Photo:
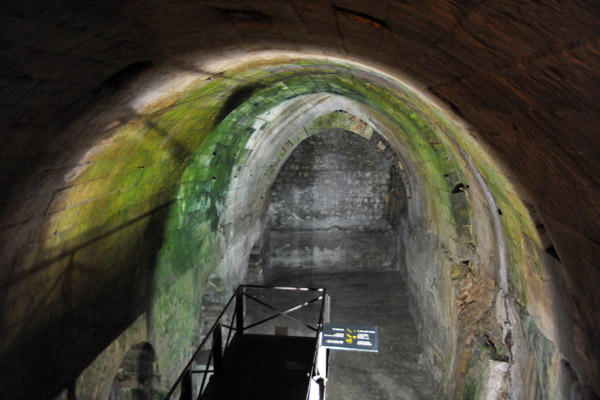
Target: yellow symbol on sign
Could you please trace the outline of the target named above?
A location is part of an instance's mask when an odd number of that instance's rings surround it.
[[[345,341],[349,344],[352,344],[354,338],[355,340],[357,337],[358,336],[354,335],[351,334],[357,332],[349,329],[347,329],[346,337]]]

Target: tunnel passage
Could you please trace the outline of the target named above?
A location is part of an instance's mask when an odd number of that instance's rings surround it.
[[[397,228],[400,222],[400,215],[406,210],[406,200],[402,183],[398,174],[398,161],[387,143],[376,132],[365,138],[350,131],[334,128],[309,137],[295,149],[282,168],[273,186],[269,208],[271,251],[271,268],[275,271],[279,268],[291,267],[324,271],[343,270],[341,271],[395,269],[403,259]]]
[[[388,142],[375,131],[355,132],[338,128],[331,128],[317,133],[299,143],[280,170],[271,190],[268,210],[270,249],[270,272],[265,283],[277,286],[325,287],[331,298],[331,318],[333,322],[379,326],[380,338],[378,353],[332,352],[329,357],[328,396],[333,399],[362,400],[394,399],[398,398],[429,399],[434,391],[435,381],[423,365],[423,349],[413,317],[410,312],[411,297],[403,278],[406,274],[406,256],[401,231],[408,222],[407,198],[400,174],[402,164]],[[338,113],[334,119],[348,117]],[[350,115],[354,123],[361,120]]]
[[[467,259],[461,253],[473,253],[470,246],[467,250],[452,238],[460,237],[467,244],[471,236],[470,205],[481,205],[481,196],[477,194],[477,185],[470,202],[465,192],[450,196],[457,180],[470,175],[462,169],[462,165],[441,141],[428,135],[433,132],[424,126],[416,128],[410,123],[404,124],[350,98],[323,93],[311,95],[299,96],[282,103],[276,111],[257,116],[258,126],[250,138],[248,146],[253,150],[240,169],[235,169],[234,181],[226,204],[231,204],[232,213],[226,223],[242,222],[249,230],[231,229],[230,247],[247,246],[248,233],[252,234],[252,243],[269,243],[271,254],[280,252],[276,238],[281,232],[269,227],[267,209],[272,181],[274,189],[278,184],[277,179],[288,168],[296,174],[299,170],[292,169],[295,151],[326,130],[341,129],[363,145],[360,153],[382,153],[386,167],[384,174],[402,181],[402,186],[388,184],[385,191],[400,203],[371,215],[373,209],[365,207],[363,213],[372,217],[366,225],[371,229],[376,225],[379,236],[383,225],[403,246],[397,265],[399,277],[404,277],[407,289],[405,303],[407,312],[411,312],[417,327],[413,340],[418,340],[417,353],[422,352],[423,365],[430,382],[440,382],[453,367],[454,360],[447,356],[461,339],[462,333],[455,331],[457,314],[454,308],[453,289],[448,273],[457,259]],[[489,302],[494,291],[490,290],[466,308],[477,310],[470,316],[479,320],[491,317],[483,315],[479,305]],[[327,226],[331,219],[303,221],[284,213],[282,219],[310,228]],[[291,272],[295,267],[276,269],[277,257],[271,257],[270,273],[262,275],[277,277],[279,272]],[[393,228],[388,217],[400,216],[400,222]],[[302,246],[302,252],[313,254],[312,244]],[[310,171],[314,158],[302,157],[308,165],[306,172]],[[361,226],[350,219],[342,222],[348,227]],[[273,194],[270,201],[280,205],[279,195]],[[356,231],[360,236],[367,237],[376,232]],[[474,262],[472,268],[479,270],[487,267]],[[489,290],[489,281],[482,284],[479,290]],[[299,231],[288,230],[285,234],[293,237]],[[244,217],[249,210],[253,210],[253,218]],[[296,191],[292,186],[286,188],[286,194]],[[307,238],[317,230],[303,232]],[[482,218],[481,227],[489,223]],[[306,260],[310,266],[316,260]],[[392,209],[400,204],[398,211]],[[485,244],[480,248],[485,252]]]
[[[257,117],[286,98],[320,92],[351,98],[409,126],[413,167],[423,175],[423,200],[409,203],[413,224],[402,232],[408,257],[421,253],[437,239],[446,250],[437,256],[448,264],[434,275],[428,259],[406,277],[424,270],[429,279],[407,281],[410,291],[427,294],[419,302],[423,309],[435,309],[438,296],[449,306],[443,314],[461,314],[441,322],[442,331],[457,332],[456,346],[436,346],[437,365],[448,365],[440,388],[451,398],[493,386],[487,372],[501,369],[476,367],[501,360],[502,343],[511,348],[508,378],[502,382],[514,398],[571,399],[589,389],[600,396],[600,265],[600,145],[599,138],[600,4],[597,0],[435,1],[310,0],[180,1],[93,0],[88,2],[3,1],[0,8],[2,152],[0,209],[0,376],[6,397],[36,398],[17,393],[35,382],[52,396],[74,384],[80,398],[105,398],[126,349],[144,340],[153,344],[167,383],[197,340],[199,313],[196,307],[208,285],[221,290],[244,279],[247,256],[260,233],[253,215],[263,211],[251,188],[238,196],[257,200],[236,202],[239,218],[230,218],[227,187],[241,189],[239,164],[253,146],[245,141],[267,118]],[[488,191],[488,207],[477,203],[475,176],[453,175],[453,164],[439,148],[447,137],[459,143],[448,151],[470,157]],[[478,323],[468,308],[494,308],[498,323]],[[477,292],[481,276],[493,280],[494,302]],[[424,324],[423,340],[433,343],[438,331]],[[485,339],[492,327],[501,326],[504,337]],[[503,306],[514,303],[516,314],[509,320]],[[259,60],[259,67],[240,68],[240,64]],[[464,202],[472,204],[473,218],[469,221]],[[430,197],[440,200],[438,208],[426,204]],[[470,188],[452,194],[459,182]],[[268,172],[256,166],[255,173],[268,178]],[[193,162],[197,173],[182,173]],[[477,251],[454,251],[472,244]],[[216,129],[232,113],[226,129]]]
[[[544,389],[553,394],[569,386],[551,379],[561,373],[575,386],[582,382],[561,360],[577,360],[569,343],[579,338],[562,337],[556,328],[554,282],[546,277],[537,234],[516,189],[465,127],[393,76],[353,64],[321,59],[285,59],[270,63],[241,64],[223,74],[186,76],[172,85],[171,77],[160,75],[161,87],[154,91],[139,86],[133,98],[109,99],[110,107],[89,115],[67,133],[82,140],[61,153],[57,179],[45,181],[13,215],[22,222],[8,238],[5,256],[13,260],[3,289],[3,351],[9,362],[1,367],[18,372],[14,382],[25,382],[31,373],[43,380],[54,394],[73,383],[80,398],[106,398],[127,347],[145,340],[154,344],[161,373],[160,391],[169,387],[198,342],[206,314],[200,305],[204,298],[220,299],[247,277],[247,262],[254,245],[269,242],[265,229],[269,187],[295,146],[308,136],[333,127],[379,132],[401,155],[408,203],[405,223],[398,226],[406,256],[405,280],[427,371],[438,386],[439,397],[506,390],[533,395]],[[97,348],[75,341],[65,347],[42,340],[50,330],[67,341],[71,334],[84,331]],[[36,371],[57,371],[61,360],[52,356],[64,350],[64,357],[80,360],[66,373],[42,376]],[[331,126],[330,113],[341,109],[361,120]],[[144,272],[148,283],[142,289],[134,271]],[[510,313],[513,300],[519,305],[519,314]],[[18,384],[12,388],[37,390],[41,389]],[[110,296],[114,287],[121,288],[118,296]],[[32,351],[48,345],[43,355]],[[122,312],[117,322],[113,308]],[[127,300],[139,297],[135,307]],[[454,190],[460,182],[466,190]],[[500,262],[505,253],[510,263]]]

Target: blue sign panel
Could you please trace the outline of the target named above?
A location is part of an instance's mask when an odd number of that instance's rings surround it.
[[[325,323],[323,327],[321,345],[327,348],[332,349],[360,351],[374,352],[378,351],[378,326],[363,326],[344,324]]]

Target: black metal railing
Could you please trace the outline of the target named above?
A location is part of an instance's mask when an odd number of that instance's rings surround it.
[[[165,400],[189,400],[200,399],[210,380],[211,376],[219,377],[223,371],[223,355],[233,339],[232,335],[242,335],[246,332],[255,332],[262,329],[261,334],[268,330],[266,324],[279,318],[285,318],[295,326],[293,333],[297,336],[314,336],[316,341],[310,375],[308,377],[306,399],[310,397],[310,383],[318,370],[317,366],[319,346],[319,336],[322,330],[323,323],[328,321],[327,297],[325,289],[319,288],[301,288],[249,285],[240,285],[236,290],[223,309],[175,383],[167,395]],[[288,297],[287,302],[297,300],[298,294],[315,292],[319,295],[292,305],[288,304],[283,307],[270,304],[268,300],[278,300],[285,299],[285,293],[297,295]],[[311,322],[290,314],[313,305],[317,305],[321,302],[318,311],[318,316]],[[262,310],[253,310],[250,304],[259,305]],[[274,292],[279,294],[273,299]],[[225,342],[223,338],[225,332],[226,336]],[[264,315],[267,309],[269,314]]]
[[[328,349],[322,348],[320,342],[323,325],[330,322],[330,301],[324,290],[319,317],[318,330],[316,336],[317,340],[316,341],[311,370],[309,376],[309,383],[306,396],[306,400],[321,400],[325,399],[325,385],[327,377]],[[311,389],[314,384],[318,385],[318,396],[313,396]],[[324,365],[319,365],[319,359],[321,356],[325,357]]]

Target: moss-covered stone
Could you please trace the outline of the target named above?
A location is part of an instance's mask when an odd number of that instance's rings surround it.
[[[466,164],[458,154],[454,139],[469,154],[489,184],[501,211],[506,238],[512,288],[520,303],[526,306],[532,289],[526,272],[540,266],[536,254],[525,256],[527,249],[523,235],[534,239],[538,236],[526,210],[500,170],[483,150],[442,114],[398,82],[372,72],[357,70],[355,66],[319,60],[281,60],[267,63],[243,65],[223,75],[197,82],[145,115],[131,115],[128,121],[111,130],[111,139],[87,160],[88,164],[69,182],[74,189],[67,189],[53,200],[51,211],[55,212],[44,228],[48,238],[40,253],[42,259],[51,254],[75,254],[78,263],[99,273],[103,282],[115,281],[127,275],[132,268],[140,269],[149,279],[149,290],[142,295],[149,317],[148,327],[168,384],[199,341],[199,307],[208,278],[225,259],[225,228],[223,222],[229,209],[226,201],[235,172],[244,167],[253,152],[245,147],[252,134],[268,125],[258,119],[285,101],[314,93],[331,93],[350,99],[373,113],[395,137],[411,167],[420,178],[425,212],[429,220],[428,229],[446,246],[452,247],[455,241],[470,242],[472,217],[468,193],[451,193],[457,183],[464,183]],[[313,121],[298,140],[309,136],[314,132],[333,127],[348,129],[368,138],[374,133],[371,126],[349,114],[335,111]],[[274,179],[277,169],[273,166],[265,172],[265,187]],[[280,149],[279,158],[284,159],[297,142]],[[476,381],[472,382],[464,387],[477,388]],[[452,273],[452,278],[462,280],[461,275]],[[86,283],[79,290],[87,291]],[[81,305],[87,301],[83,295]]]

